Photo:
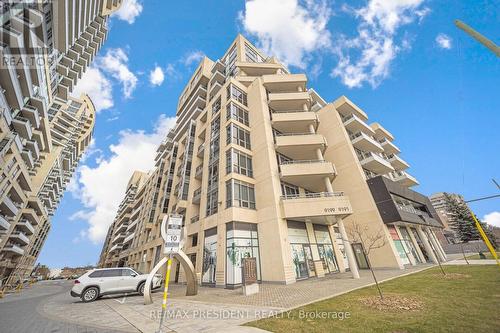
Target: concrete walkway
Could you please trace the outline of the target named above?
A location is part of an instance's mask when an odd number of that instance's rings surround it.
[[[259,294],[244,297],[239,290],[232,290],[217,288],[200,287],[198,295],[185,297],[185,285],[171,285],[169,292],[168,306],[163,328],[168,332],[188,333],[197,332],[215,333],[222,332],[265,332],[259,329],[239,326],[245,323],[274,315],[304,305],[332,297],[374,284],[370,271],[361,271],[361,279],[351,279],[350,273],[333,274],[320,279],[309,279],[289,285],[261,284]],[[143,306],[143,298],[136,295],[113,297],[105,297],[93,303],[82,303],[66,294],[53,297],[44,304],[41,314],[67,321],[83,322],[91,326],[105,327],[109,321],[109,328],[132,332],[154,332],[158,329],[161,310],[161,292],[155,292],[153,296],[154,304]],[[402,270],[396,269],[380,269],[375,271],[380,281],[385,281],[420,271],[432,267],[432,265],[420,265]]]
[[[468,263],[464,259],[458,259],[456,260],[449,261],[443,264],[446,265],[466,265],[469,263],[469,264],[474,265],[496,265],[496,260],[492,259],[473,259],[475,260],[468,259]]]

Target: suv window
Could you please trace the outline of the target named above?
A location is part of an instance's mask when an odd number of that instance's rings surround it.
[[[89,275],[90,278],[97,278],[102,276],[102,272],[104,271],[95,271],[90,274]]]
[[[135,275],[136,273],[130,269],[122,269],[122,276],[132,276],[133,274]]]
[[[103,270],[102,273],[101,277],[114,277],[121,276],[121,269],[111,269],[109,270]]]

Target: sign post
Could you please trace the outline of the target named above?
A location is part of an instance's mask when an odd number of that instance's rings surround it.
[[[167,267],[165,277],[163,297],[162,304],[162,308],[159,326],[157,333],[162,333],[162,327],[166,309],[171,269],[173,255],[180,251],[182,235],[182,224],[183,216],[171,214],[172,215],[165,216],[162,222],[161,229],[162,238],[165,240],[164,254],[168,256]]]

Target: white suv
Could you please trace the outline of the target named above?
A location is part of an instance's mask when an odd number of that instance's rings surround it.
[[[120,268],[114,268],[96,269],[88,271],[84,274],[74,281],[74,285],[70,293],[74,297],[80,297],[83,302],[90,302],[95,300],[99,297],[104,295],[124,293],[135,292],[139,292],[142,296],[145,284],[148,274],[139,274],[131,268],[122,267]],[[152,290],[161,286],[161,275],[155,275],[152,282]]]

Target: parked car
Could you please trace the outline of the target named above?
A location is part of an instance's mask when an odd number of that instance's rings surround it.
[[[90,270],[75,280],[70,293],[72,297],[79,297],[84,302],[91,302],[104,295],[137,292],[143,296],[146,279],[149,275],[145,274],[140,274],[128,267],[123,267],[119,268],[114,268],[96,269]],[[161,275],[155,275],[152,282],[152,290],[161,286]]]

